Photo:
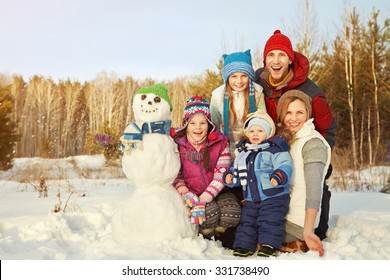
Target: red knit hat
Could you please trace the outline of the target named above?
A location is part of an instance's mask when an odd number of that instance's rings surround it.
[[[272,36],[267,41],[265,46],[263,56],[264,60],[264,62],[267,55],[270,51],[276,50],[280,50],[286,53],[292,62],[294,59],[294,53],[290,39],[285,35],[282,34],[280,30],[275,30]]]

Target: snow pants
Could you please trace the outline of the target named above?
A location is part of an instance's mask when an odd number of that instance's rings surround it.
[[[246,201],[242,209],[241,221],[237,228],[235,240],[233,248],[240,248],[255,252],[257,248],[257,244],[266,244],[279,249],[281,247],[284,234],[284,219],[289,209],[290,196],[287,194],[281,196],[270,198],[264,201],[254,202]]]

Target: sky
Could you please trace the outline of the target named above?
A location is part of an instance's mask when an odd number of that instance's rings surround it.
[[[325,253],[322,258],[314,251],[279,254],[266,260],[255,256],[241,259],[232,255],[232,251],[222,247],[219,241],[206,240],[199,236],[171,237],[167,231],[181,231],[176,221],[167,223],[164,217],[149,215],[155,212],[157,201],[147,199],[157,195],[154,188],[138,185],[130,185],[127,178],[113,171],[113,167],[106,167],[103,155],[80,156],[58,159],[28,158],[17,158],[13,168],[7,171],[0,171],[0,258],[2,262],[2,280],[38,278],[43,279],[123,279],[122,270],[128,266],[132,268],[142,267],[153,268],[169,267],[204,268],[212,269],[217,266],[232,267],[269,267],[271,274],[265,279],[302,279],[302,275],[316,275],[314,279],[343,279],[343,275],[352,279],[386,279],[390,257],[390,194],[380,193],[384,178],[390,173],[390,166],[372,168],[353,175],[363,181],[371,182],[371,191],[355,191],[351,183],[344,192],[333,189],[334,183],[330,184],[332,193],[328,238],[323,241]],[[112,224],[112,219],[121,209],[122,202],[126,202],[130,199],[138,199],[142,202],[136,205],[128,204],[128,209],[139,213],[138,219],[132,219],[132,227],[128,229],[127,235],[132,236],[138,232],[143,232],[130,244],[124,243],[113,235],[115,228]],[[38,183],[31,174],[32,169],[37,177],[42,170],[47,178],[48,197],[40,197],[33,187]],[[154,227],[166,240],[153,241],[153,231],[143,231],[145,225]],[[54,213],[54,205],[59,203],[58,190],[62,201],[62,209],[67,204],[66,212]],[[168,205],[169,199],[161,199],[160,205]],[[208,274],[207,279],[220,279],[220,277]],[[143,191],[143,197],[137,195],[137,188]],[[249,276],[238,276],[233,279],[248,279]],[[163,279],[184,279],[178,276]],[[131,279],[150,279],[141,277],[131,277]],[[199,276],[185,279],[199,279]],[[144,212],[134,207],[144,208]],[[59,175],[66,179],[58,180]],[[186,207],[181,204],[177,207]]]
[[[222,54],[249,49],[257,50],[261,53],[266,41],[276,29],[286,30],[292,28],[300,14],[297,10],[304,5],[304,0],[289,0],[269,1],[247,0],[240,1],[224,0],[93,0],[0,0],[0,74],[13,75],[21,75],[27,80],[33,75],[41,75],[55,80],[68,78],[82,82],[95,79],[98,73],[104,72],[122,77],[129,76],[139,79],[152,78],[156,80],[170,80],[178,77],[202,74],[207,69],[216,70],[216,65]],[[390,5],[388,0],[325,0],[315,2],[315,10],[319,32],[323,38],[334,38],[345,10],[355,6],[363,21],[368,19],[373,7],[380,10],[380,20],[390,16]]]

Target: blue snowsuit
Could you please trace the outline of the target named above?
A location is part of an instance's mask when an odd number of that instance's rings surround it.
[[[292,160],[288,150],[288,143],[281,137],[275,136],[264,141],[258,145],[248,145],[247,141],[243,140],[238,143],[237,147],[240,152],[235,159],[233,167],[224,174],[224,179],[228,173],[233,174],[233,182],[225,185],[229,187],[237,187],[242,185],[245,202],[242,211],[241,221],[237,228],[235,241],[233,247],[240,248],[255,252],[258,244],[267,244],[277,248],[281,248],[284,232],[284,219],[289,209],[290,196],[289,195],[289,184],[292,173]],[[279,183],[275,188],[269,183],[272,177]],[[241,168],[244,164],[245,168]]]

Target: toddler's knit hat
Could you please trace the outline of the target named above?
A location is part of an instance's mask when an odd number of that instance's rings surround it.
[[[203,114],[206,118],[213,128],[212,127],[212,132],[215,128],[215,126],[211,121],[210,107],[209,101],[201,96],[196,95],[189,98],[186,102],[185,108],[183,114],[183,118],[182,127],[177,130],[176,132],[178,132],[186,128],[188,124],[188,123],[193,116],[197,114]]]
[[[244,133],[247,137],[249,135],[249,131],[250,127],[254,125],[258,125],[262,127],[266,133],[267,137],[267,139],[274,136],[275,134],[275,129],[276,131],[275,125],[272,119],[268,114],[264,112],[259,109],[255,112],[247,115],[246,122],[245,120],[244,127]]]
[[[265,66],[265,59],[269,52],[275,50],[280,50],[286,53],[292,62],[293,60],[294,62],[294,53],[290,39],[286,36],[287,35],[282,34],[280,30],[275,30],[272,36],[266,42],[263,54],[264,64]]]
[[[168,88],[164,85],[160,83],[150,86],[144,87],[138,90],[135,94],[135,95],[140,94],[148,94],[152,93],[158,96],[163,99],[168,103],[170,107],[170,111],[172,111],[172,106],[168,93]]]
[[[270,135],[271,131],[271,127],[269,123],[265,120],[257,117],[254,117],[249,121],[246,129],[249,136],[250,128],[253,126],[259,126],[263,128],[265,133],[266,133],[266,139],[268,139]]]
[[[225,84],[228,80],[229,76],[236,72],[240,72],[244,73],[249,76],[252,81],[256,80],[255,79],[255,73],[252,64],[252,60],[250,50],[248,50],[244,52],[237,52],[229,54],[230,55],[225,54],[222,56],[223,60],[222,76]]]

